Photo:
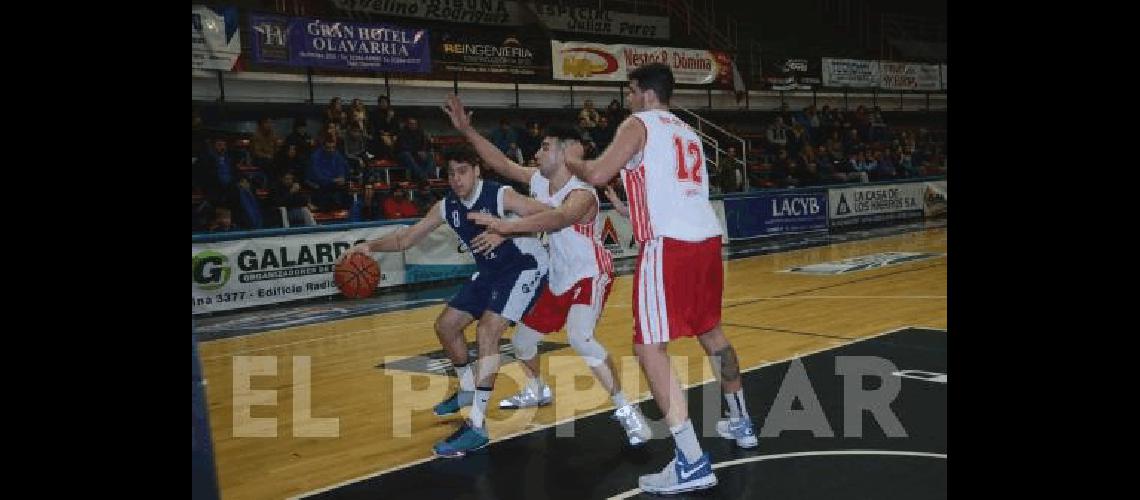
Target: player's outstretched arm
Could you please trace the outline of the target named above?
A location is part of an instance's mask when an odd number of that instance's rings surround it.
[[[337,263],[341,262],[351,253],[395,252],[405,250],[416,244],[444,222],[441,214],[441,206],[444,201],[440,200],[434,205],[425,216],[412,226],[399,229],[378,239],[364,242],[350,248],[338,258]]]
[[[559,207],[516,219],[500,219],[489,214],[477,213],[469,213],[467,217],[478,224],[486,227],[487,232],[502,234],[530,233],[544,231],[555,231],[569,226],[581,220],[597,207],[594,196],[586,190],[578,189],[571,192]]]
[[[448,115],[454,128],[463,134],[466,139],[470,142],[486,166],[503,176],[514,181],[528,184],[537,169],[528,167],[524,167],[512,161],[493,144],[474,129],[471,123],[471,112],[466,111],[460,98],[454,94],[449,94],[441,109]]]

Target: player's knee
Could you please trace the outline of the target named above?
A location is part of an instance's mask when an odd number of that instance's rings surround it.
[[[435,330],[439,336],[449,336],[455,332],[456,328],[442,316],[436,318],[434,326]]]
[[[512,342],[514,349],[515,355],[518,359],[526,361],[534,358],[537,354],[540,335],[537,331],[520,324],[512,337]]]
[[[493,325],[479,324],[476,329],[477,338],[481,342],[488,342],[493,340],[496,342],[503,332],[501,328],[497,328]]]
[[[572,330],[567,334],[572,347],[583,359],[590,368],[595,367],[604,363],[608,354],[606,350],[594,337],[592,332]]]

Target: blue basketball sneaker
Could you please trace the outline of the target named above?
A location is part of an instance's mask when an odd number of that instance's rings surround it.
[[[459,390],[450,397],[435,406],[433,411],[435,415],[440,416],[452,415],[458,413],[462,407],[471,406],[474,396],[474,391],[465,391]]]
[[[465,420],[458,430],[449,437],[433,446],[433,450],[436,455],[446,458],[457,458],[465,456],[469,452],[477,450],[484,447],[490,442],[485,429],[476,428],[470,425],[470,421]]]

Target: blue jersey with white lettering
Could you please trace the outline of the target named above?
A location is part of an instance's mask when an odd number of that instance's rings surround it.
[[[466,218],[467,214],[473,212],[488,213],[501,218],[508,218],[508,213],[503,206],[504,189],[512,189],[500,183],[481,179],[475,186],[473,200],[469,205],[460,200],[453,191],[449,191],[443,201],[441,215],[469,249],[473,239],[484,232],[485,228]],[[546,272],[548,258],[546,250],[537,238],[526,236],[510,237],[486,255],[472,252],[472,254],[480,273],[485,273],[523,268],[541,268]]]

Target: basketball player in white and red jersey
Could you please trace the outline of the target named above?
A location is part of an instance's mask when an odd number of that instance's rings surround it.
[[[628,197],[631,226],[641,246],[633,286],[634,349],[650,385],[651,391],[669,426],[677,447],[674,460],[659,473],[642,476],[639,481],[642,491],[669,494],[712,487],[717,483],[708,454],[702,451],[687,412],[684,397],[670,365],[666,348],[670,340],[696,336],[705,351],[722,386],[730,417],[726,425],[718,426],[724,437],[735,439],[739,446],[750,448],[758,445],[745,405],[737,355],[721,329],[721,306],[723,287],[720,225],[708,198],[709,184],[701,140],[689,126],[667,110],[675,81],[670,67],[654,62],[629,73],[629,102],[634,113],[620,125],[610,146],[596,160],[566,159],[570,171],[589,183],[603,187],[620,171]]]
[[[523,218],[501,219],[490,214],[468,213],[468,219],[486,227],[486,235],[518,236],[543,231],[548,233],[551,269],[548,281],[531,310],[522,319],[512,338],[516,357],[520,360],[529,379],[522,391],[500,402],[500,408],[512,409],[549,405],[553,399],[552,390],[541,380],[538,346],[542,334],[556,332],[565,325],[570,344],[586,363],[615,405],[614,418],[620,422],[631,445],[640,446],[653,436],[637,405],[626,400],[612,359],[605,348],[594,336],[594,330],[612,286],[613,276],[612,256],[600,240],[601,221],[600,204],[594,187],[569,174],[564,162],[566,149],[582,151],[581,133],[571,127],[556,124],[546,127],[537,157],[539,168],[523,167],[511,160],[472,127],[470,118],[458,96],[450,94],[443,108],[457,130],[464,134],[488,168],[511,180],[528,184],[533,198],[552,209]]]

